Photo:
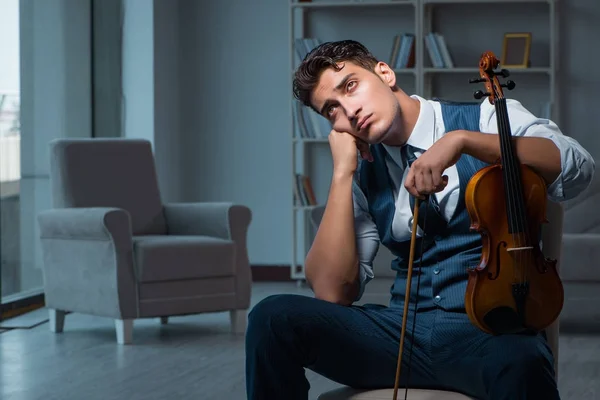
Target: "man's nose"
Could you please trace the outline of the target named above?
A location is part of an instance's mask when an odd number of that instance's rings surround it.
[[[359,113],[361,109],[360,106],[352,104],[349,104],[347,107],[348,119],[351,121],[355,121],[358,117]]]

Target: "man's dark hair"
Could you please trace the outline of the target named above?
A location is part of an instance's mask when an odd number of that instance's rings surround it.
[[[310,94],[315,87],[323,71],[329,67],[339,70],[338,63],[346,61],[352,62],[372,72],[378,61],[365,46],[356,41],[350,40],[342,40],[344,41],[328,42],[324,43],[318,46],[309,52],[296,71],[293,83],[293,89],[295,98],[302,102],[305,106],[309,106],[314,109],[310,103]]]

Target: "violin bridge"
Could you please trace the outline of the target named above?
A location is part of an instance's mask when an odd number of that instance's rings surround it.
[[[506,249],[507,252],[517,251],[532,250],[533,250],[533,247],[531,246],[526,246],[524,247],[515,247]]]

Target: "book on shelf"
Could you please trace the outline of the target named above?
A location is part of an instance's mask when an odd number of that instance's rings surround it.
[[[415,64],[415,35],[410,33],[405,33],[401,35],[397,35],[394,37],[393,44],[389,60],[389,66],[394,69],[399,69],[414,68]]]
[[[309,52],[322,43],[321,39],[315,38],[294,38],[294,44],[295,52],[299,59],[299,60],[303,60]]]
[[[315,195],[310,178],[308,176],[301,174],[297,173],[295,174],[294,195],[297,205],[304,206],[313,206],[317,205],[317,201]]]
[[[316,113],[312,108],[304,106],[300,101],[294,100],[293,117],[296,128],[296,132],[298,132],[301,138],[318,139],[323,139],[327,138],[332,128],[331,123],[321,115]]]
[[[429,55],[432,64],[434,68],[454,68],[454,64],[443,35],[435,32],[429,32],[425,37],[425,46]]]
[[[293,117],[296,130],[301,138],[318,139],[326,139],[331,130],[331,125],[329,121],[317,113],[312,108],[302,105],[298,100],[294,100]],[[317,38],[295,38],[294,44],[295,52],[299,59],[303,60],[309,52],[313,50],[317,46],[323,42]]]

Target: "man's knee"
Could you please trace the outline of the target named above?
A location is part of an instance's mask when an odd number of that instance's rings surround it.
[[[550,349],[543,339],[538,337],[529,341],[525,341],[518,345],[513,349],[517,359],[516,366],[525,376],[532,374],[547,373],[549,372],[554,373],[554,368],[553,364],[554,360]]]
[[[558,399],[558,393],[554,374],[553,359],[550,349],[541,339],[532,337],[528,338],[522,337],[518,339],[506,336],[506,340],[499,341],[501,345],[493,350],[493,355],[490,359],[491,365],[489,378],[493,384],[488,387],[488,395],[493,399],[534,399],[541,398],[551,400]]]
[[[256,304],[251,310],[248,316],[248,336],[261,336],[275,334],[282,330],[290,327],[289,325],[294,323],[295,315],[302,302],[308,297],[291,294],[275,294],[267,297]]]
[[[510,381],[520,387],[524,386],[531,389],[538,388],[546,390],[554,390],[555,384],[554,360],[550,350],[546,344],[541,340],[525,340],[514,344],[513,346],[508,345],[505,349],[506,358],[500,376],[505,376]]]
[[[517,352],[517,360],[514,366],[517,370],[520,376],[526,379],[528,377],[534,377],[534,375],[546,374],[554,371],[552,357],[546,350],[545,352],[541,345],[529,347],[520,349],[518,354]]]

